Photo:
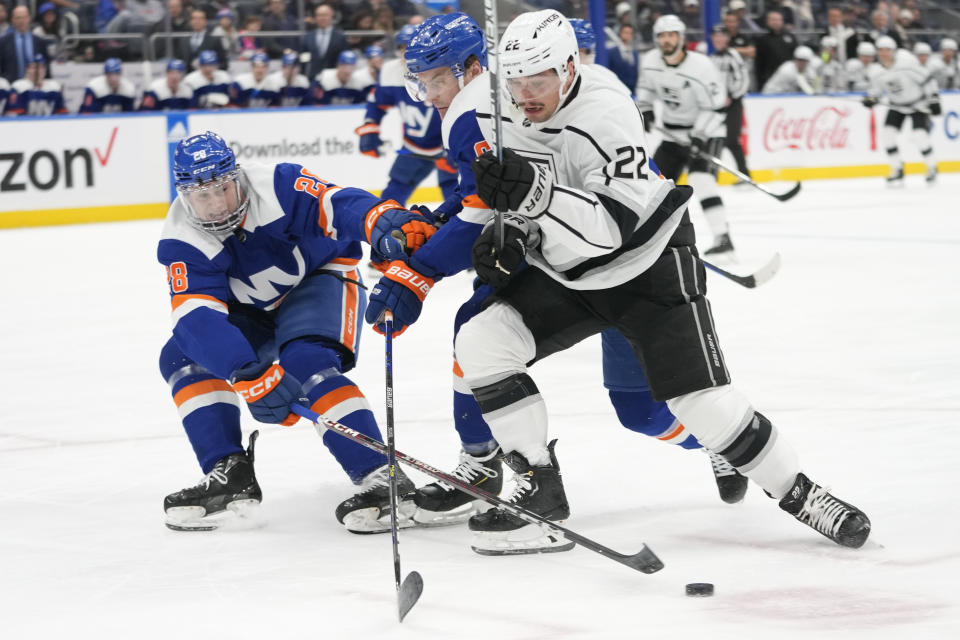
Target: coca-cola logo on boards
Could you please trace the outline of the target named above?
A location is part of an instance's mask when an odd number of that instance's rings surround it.
[[[850,130],[846,125],[846,119],[851,113],[851,109],[843,109],[832,106],[820,107],[811,117],[790,117],[783,108],[779,107],[770,115],[764,128],[763,143],[766,150],[770,152],[782,151],[786,149],[797,150],[805,149],[812,150],[839,149],[847,146]]]

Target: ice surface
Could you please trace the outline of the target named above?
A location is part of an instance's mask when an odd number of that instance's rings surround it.
[[[2,638],[503,638],[959,638],[960,516],[957,505],[960,448],[958,251],[960,246],[959,176],[946,175],[934,189],[912,175],[905,190],[887,191],[880,180],[811,182],[786,205],[747,188],[723,188],[741,258],[731,269],[747,273],[778,249],[784,266],[771,283],[750,291],[710,274],[710,293],[722,343],[735,381],[798,449],[807,474],[867,511],[875,533],[862,551],[843,550],[787,516],[754,485],[741,506],[720,503],[706,456],[659,443],[619,427],[601,386],[598,340],[591,340],[535,366],[531,372],[547,399],[573,514],[567,526],[615,549],[632,554],[646,542],[667,564],[660,574],[645,576],[583,549],[543,556],[489,558],[470,552],[466,528],[401,531],[403,571],[418,570],[426,581],[423,596],[402,625],[397,624],[390,537],[350,535],[333,518],[334,507],[353,490],[308,424],[284,429],[245,420],[245,430],[261,428],[257,461],[266,527],[247,531],[175,534],[162,526],[162,496],[201,477],[155,362],[170,329],[163,269],[154,260],[159,221],[0,232],[0,258],[5,306],[0,322],[4,399],[0,414],[0,632]],[[471,289],[468,277],[440,283],[429,296],[422,319],[395,344],[398,448],[440,468],[453,468],[459,446],[450,420],[450,350],[452,314]],[[356,379],[383,416],[383,341],[368,330]],[[717,585],[714,598],[686,598],[683,585],[701,580]]]

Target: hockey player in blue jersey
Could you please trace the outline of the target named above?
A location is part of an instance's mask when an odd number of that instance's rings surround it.
[[[231,106],[240,107],[261,108],[279,105],[280,95],[279,91],[280,87],[277,83],[276,76],[267,74],[269,63],[269,55],[259,52],[252,55],[251,60],[251,71],[238,76],[230,87]]]
[[[219,136],[209,132],[181,140],[174,153],[174,175],[178,194],[167,215],[156,255],[167,271],[172,305],[173,334],[161,351],[159,364],[205,478],[197,485],[169,495],[164,501],[167,526],[179,530],[210,529],[259,503],[262,495],[253,470],[254,434],[246,452],[241,445],[240,406],[244,403],[257,421],[289,425],[296,421],[290,403],[302,402],[319,413],[379,440],[380,433],[369,405],[356,385],[344,375],[356,364],[365,301],[358,266],[363,240],[385,255],[397,257],[422,245],[434,229],[422,216],[359,189],[338,187],[297,164],[237,166],[233,152]],[[322,439],[352,481],[362,488],[336,508],[336,516],[350,531],[368,533],[390,529],[380,518],[389,498],[385,457],[329,432]],[[413,504],[404,502],[400,524],[409,525]],[[414,489],[407,477],[400,476],[401,496]]]
[[[67,113],[64,102],[61,84],[56,80],[45,78],[46,72],[46,58],[41,54],[36,54],[32,62],[26,65],[25,76],[12,83],[4,112],[7,115],[45,116]]]
[[[354,74],[358,60],[356,54],[348,49],[340,53],[336,68],[326,69],[317,74],[313,84],[314,98],[315,103],[319,105],[333,105],[360,104],[366,100],[369,86],[364,86],[368,83]]]
[[[157,79],[152,82],[144,93],[139,107],[140,111],[175,110],[184,110],[189,108],[193,95],[193,90],[184,83],[183,79],[186,67],[183,61],[178,59],[170,59],[166,66],[165,76]]]
[[[279,106],[288,107],[308,106],[313,104],[313,95],[308,78],[299,72],[299,54],[295,52],[289,52],[283,55],[281,70],[273,73],[270,77],[275,78],[273,82],[278,86],[279,96],[278,100]]]
[[[454,213],[425,246],[407,259],[411,268],[434,281],[468,268],[473,244],[492,212],[477,195],[470,162],[490,147],[478,122],[476,105],[489,103],[489,78],[486,74],[486,50],[483,32],[469,16],[454,13],[427,19],[403,55],[408,69],[408,88],[415,98],[431,100],[443,117],[443,137],[446,153],[460,166],[458,202],[446,201],[439,209],[444,216]],[[615,334],[603,347],[604,382],[621,423],[630,429],[685,448],[701,448],[676,420],[663,403],[653,402],[641,367],[623,337]],[[454,423],[461,440],[460,463],[453,472],[457,477],[496,492],[502,484],[499,449],[458,366],[454,364]],[[415,496],[419,508],[414,518],[421,523],[439,524],[463,521],[479,507],[470,497],[440,482],[421,487]],[[388,308],[394,311],[394,324],[401,329],[417,320],[423,299],[403,284],[385,275],[371,293],[366,316],[368,322],[377,323],[382,312]],[[714,472],[723,501],[740,502],[746,490],[746,480],[722,459],[714,460]],[[492,286],[478,283],[473,296],[460,308],[455,319],[455,330],[479,312],[483,303],[494,291]]]
[[[403,148],[397,154],[389,174],[389,181],[381,196],[405,204],[417,186],[436,168],[438,181],[444,199],[454,198],[457,185],[457,172],[444,158],[440,115],[432,105],[411,99],[405,87],[404,80],[403,52],[418,28],[413,25],[406,25],[396,34],[396,44],[399,58],[386,62],[380,74],[380,81],[367,99],[367,106],[363,124],[356,129],[361,153],[374,157],[379,157],[384,144],[380,136],[380,124],[387,111],[392,107],[397,107],[403,124]]]
[[[188,74],[183,81],[193,92],[190,108],[214,108],[227,106],[229,102],[229,89],[231,82],[230,74],[218,68],[219,56],[214,50],[204,50],[199,53],[197,60],[198,69]]]
[[[104,63],[103,74],[92,79],[86,86],[79,113],[102,113],[125,112],[133,111],[136,91],[133,83],[122,76],[122,64],[119,58],[109,58]]]

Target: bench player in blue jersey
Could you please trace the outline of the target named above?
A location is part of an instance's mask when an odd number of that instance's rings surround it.
[[[310,86],[310,82],[307,77],[299,72],[299,54],[295,52],[289,52],[282,55],[282,69],[270,75],[274,80],[275,85],[279,88],[278,106],[289,107],[309,106],[313,104],[313,93]]]
[[[269,56],[265,53],[257,52],[250,57],[251,68],[250,72],[238,75],[230,87],[231,106],[239,107],[262,108],[266,107],[279,106],[280,92],[280,86],[275,75],[268,75]]]
[[[57,80],[46,78],[46,58],[41,54],[36,54],[33,60],[26,65],[25,76],[13,82],[11,86],[4,111],[6,115],[45,116],[68,113],[65,107],[62,86]]]
[[[403,125],[403,148],[398,152],[389,174],[389,181],[381,196],[405,204],[417,186],[436,168],[438,182],[445,200],[453,197],[457,184],[457,174],[443,156],[440,115],[433,106],[411,99],[404,84],[403,52],[418,28],[413,25],[404,25],[395,36],[399,58],[385,62],[379,76],[379,82],[369,96],[363,124],[356,129],[361,153],[374,157],[379,157],[384,144],[380,136],[380,124],[387,111],[393,106],[398,109]]]
[[[157,254],[167,271],[172,305],[173,334],[161,351],[159,364],[205,478],[197,485],[169,495],[163,502],[168,526],[178,530],[211,529],[260,503],[262,495],[253,468],[255,434],[245,452],[241,442],[240,409],[244,403],[257,421],[290,425],[297,419],[289,407],[295,401],[378,440],[381,435],[365,397],[345,374],[356,364],[365,300],[358,268],[362,242],[368,242],[384,255],[397,257],[422,245],[434,229],[422,216],[359,189],[337,187],[297,164],[239,166],[223,139],[209,131],[179,142],[174,154],[174,174],[178,195],[168,211]],[[388,503],[386,458],[338,435],[327,432],[322,440],[360,491],[336,507],[336,518],[352,531],[366,533],[390,530],[382,510]],[[411,525],[412,502],[404,502],[400,512],[401,526]],[[414,488],[404,475],[400,478],[401,496]]]
[[[338,57],[336,68],[325,69],[316,75],[313,85],[314,101],[316,105],[335,105],[358,104],[365,102],[370,87],[367,80],[362,79],[354,74],[358,60],[357,55],[349,50],[344,50]]]
[[[152,81],[143,95],[139,109],[143,111],[151,111],[184,110],[189,107],[193,96],[193,90],[183,82],[186,67],[184,61],[177,59],[172,59],[167,62],[165,76]]]
[[[133,83],[122,76],[122,64],[119,58],[108,58],[104,64],[104,74],[94,78],[86,85],[79,113],[102,113],[125,112],[133,111],[136,91]]]
[[[469,267],[472,247],[492,212],[477,195],[470,162],[490,147],[478,121],[477,106],[489,104],[489,78],[486,74],[486,50],[483,32],[469,16],[457,13],[434,17],[425,21],[405,52],[410,94],[431,101],[442,115],[444,145],[448,156],[460,167],[457,201],[446,200],[437,210],[450,220],[436,232],[429,242],[407,260],[416,272],[435,281]],[[677,422],[663,403],[652,400],[642,368],[625,340],[616,334],[604,338],[603,351],[604,382],[620,421],[627,428],[685,448],[700,448],[700,444]],[[454,423],[461,440],[460,462],[453,473],[458,477],[497,493],[502,482],[498,447],[456,362],[454,366]],[[479,506],[468,496],[440,482],[421,488],[415,496],[419,509],[415,517],[418,522],[434,524],[463,521]],[[375,323],[384,309],[393,309],[396,326],[402,328],[416,321],[424,298],[399,281],[385,276],[373,290],[367,310],[367,321]],[[743,498],[747,481],[727,464],[713,466],[723,501],[738,502]],[[459,310],[455,319],[455,335],[462,324],[477,314],[494,289],[490,285],[478,284],[473,296]]]

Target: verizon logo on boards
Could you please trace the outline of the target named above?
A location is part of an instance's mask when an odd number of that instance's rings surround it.
[[[769,153],[785,150],[837,150],[847,148],[850,136],[849,124],[852,109],[824,106],[816,110],[812,116],[788,114],[784,108],[779,107],[770,114],[763,128],[763,146]]]
[[[0,192],[13,192],[30,190],[49,191],[59,186],[69,189],[80,187],[94,187],[95,166],[106,167],[112,154],[117,137],[118,127],[113,127],[110,137],[103,145],[90,148],[41,149],[33,152],[14,151],[10,152],[0,152]]]

